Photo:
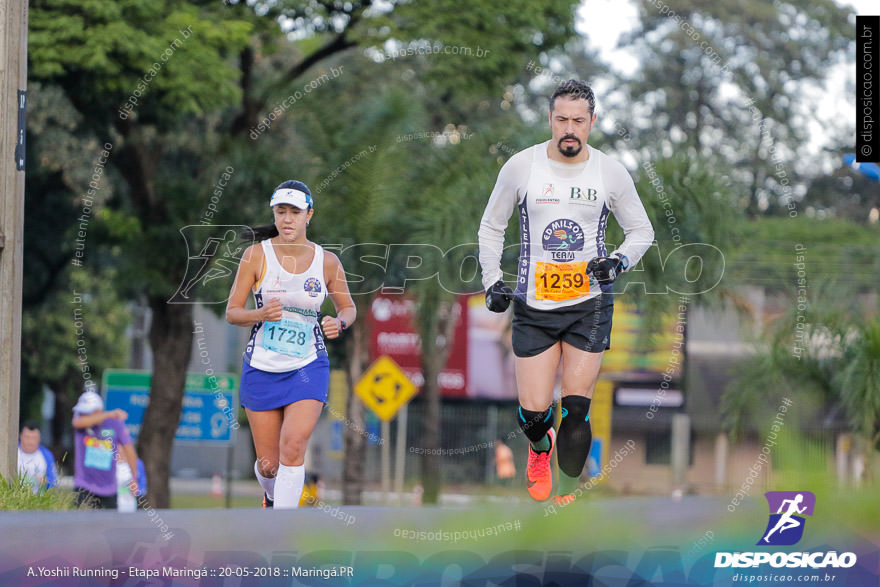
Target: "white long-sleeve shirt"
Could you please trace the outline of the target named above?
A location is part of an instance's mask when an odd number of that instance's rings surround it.
[[[518,208],[521,241],[515,293],[535,309],[552,309],[579,303],[602,293],[595,281],[585,279],[586,264],[593,258],[608,255],[605,246],[605,234],[609,212],[613,214],[625,232],[625,239],[616,252],[626,256],[631,266],[635,265],[653,242],[654,231],[629,174],[624,166],[590,145],[587,162],[571,164],[550,160],[547,154],[548,141],[528,148],[514,155],[502,167],[482,218],[478,235],[482,282],[486,289],[503,277],[500,262],[504,245],[504,232],[512,213]]]

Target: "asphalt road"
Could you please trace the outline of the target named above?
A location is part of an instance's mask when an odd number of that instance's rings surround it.
[[[0,585],[185,585],[224,586],[301,585],[587,585],[606,586],[668,585],[739,585],[744,571],[754,583],[758,574],[777,577],[761,581],[776,584],[820,584],[877,586],[880,573],[880,546],[836,524],[833,515],[808,521],[804,537],[797,546],[773,549],[755,546],[769,519],[764,499],[752,499],[730,512],[728,499],[687,497],[681,498],[611,498],[582,501],[563,508],[538,503],[432,507],[354,507],[325,504],[293,511],[229,510],[150,510],[127,514],[112,512],[30,512],[0,514]],[[858,563],[849,568],[715,568],[717,552],[853,551]]]

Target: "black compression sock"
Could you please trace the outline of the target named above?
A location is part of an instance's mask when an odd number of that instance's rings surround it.
[[[533,449],[539,452],[543,452],[550,449],[550,440],[546,433],[553,426],[552,412],[552,408],[550,407],[543,411],[539,412],[528,410],[520,406],[518,410],[518,422],[526,437],[530,440]]]
[[[559,428],[557,438],[558,446],[557,455],[560,471],[571,478],[578,478],[582,472],[588,456],[592,440],[592,434],[589,416],[590,399],[579,396],[567,396],[562,398],[562,421]]]

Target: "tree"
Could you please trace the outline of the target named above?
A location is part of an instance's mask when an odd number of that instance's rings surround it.
[[[636,117],[642,115],[649,125],[636,124],[638,140],[641,145],[656,144],[664,156],[683,151],[690,157],[702,157],[726,171],[747,196],[739,203],[751,215],[782,210],[796,193],[791,189],[799,175],[813,173],[815,154],[809,167],[797,164],[806,154],[807,126],[823,102],[812,89],[844,55],[852,43],[851,11],[830,0],[819,1],[793,0],[771,3],[742,0],[724,5],[680,0],[658,4],[650,0],[638,2],[642,26],[620,42],[634,45],[640,56],[641,68],[628,82],[629,94],[626,105]]]
[[[112,201],[115,237],[123,260],[120,278],[143,292],[154,315],[149,336],[155,358],[151,395],[138,447],[147,467],[156,507],[169,507],[168,474],[171,447],[182,404],[182,392],[192,335],[192,306],[166,304],[186,260],[174,255],[144,255],[144,250],[161,251],[164,243],[175,242],[177,227],[190,223],[183,217],[192,209],[186,205],[202,188],[194,186],[191,171],[199,165],[186,153],[205,148],[205,140],[186,142],[187,135],[206,137],[207,114],[231,104],[240,94],[234,82],[238,74],[227,57],[247,42],[250,25],[244,21],[222,18],[222,7],[195,6],[180,2],[94,2],[86,5],[70,1],[31,4],[29,70],[31,78],[59,86],[98,141],[113,145],[109,164],[122,176],[121,197]],[[174,177],[190,177],[189,184],[169,180]]]
[[[54,417],[50,423],[52,452],[60,459],[70,445],[69,432],[73,406],[86,381],[100,381],[103,369],[123,365],[127,350],[125,335],[129,320],[123,295],[113,289],[112,253],[94,261],[90,271],[73,267],[75,253],[95,241],[95,234],[102,231],[104,202],[113,195],[112,182],[95,166],[103,147],[83,128],[82,120],[57,87],[36,83],[31,86],[27,144],[28,178],[26,193],[23,272],[22,369],[21,403],[22,419],[38,419],[44,389],[48,388],[54,396]]]
[[[560,0],[538,8],[520,0],[500,11],[484,3],[448,12],[420,3],[395,3],[376,9],[370,0],[344,3],[312,1],[244,4],[150,0],[143,2],[98,0],[85,5],[69,0],[31,4],[30,76],[59,86],[97,138],[114,144],[110,164],[118,171],[124,183],[110,213],[116,227],[107,237],[122,253],[120,279],[142,292],[153,315],[149,336],[154,358],[154,378],[138,448],[143,454],[157,507],[167,507],[170,452],[181,409],[184,378],[192,341],[192,305],[168,303],[187,267],[183,255],[142,255],[179,240],[178,229],[191,223],[207,199],[208,178],[229,163],[236,168],[265,159],[275,163],[283,158],[278,146],[297,142],[293,134],[266,141],[259,134],[265,130],[285,133],[277,123],[288,111],[324,77],[322,71],[301,90],[290,95],[292,83],[354,46],[375,47],[391,39],[415,50],[424,45],[477,49],[473,44],[485,41],[485,55],[453,64],[432,60],[434,79],[459,88],[440,95],[448,106],[463,88],[484,90],[520,66],[516,59],[525,51],[543,51],[571,33],[572,1]],[[234,178],[241,193],[263,193],[278,182],[257,171]],[[457,77],[447,77],[442,68],[453,68]],[[301,41],[288,42],[287,34],[300,36]],[[255,205],[250,197],[241,204]]]
[[[842,402],[849,416],[853,429],[861,439],[860,445],[865,466],[863,476],[866,480],[873,481],[873,471],[872,462],[880,444],[880,322],[876,315],[870,320],[856,318],[847,334],[841,370],[839,374],[839,386]]]
[[[459,319],[457,301],[458,295],[483,291],[478,265],[476,237],[479,221],[498,172],[498,167],[487,144],[487,137],[501,136],[499,119],[492,124],[481,125],[478,132],[461,134],[456,128],[438,145],[429,140],[421,145],[428,172],[435,180],[423,188],[421,206],[416,210],[412,235],[413,254],[422,256],[421,264],[428,268],[423,274],[431,276],[417,281],[411,290],[417,297],[417,320],[421,343],[422,369],[425,380],[420,393],[426,403],[424,430],[420,440],[427,449],[422,457],[423,503],[437,503],[442,481],[439,451],[441,444],[441,404],[439,376],[445,366],[453,343],[456,324]],[[508,120],[508,129],[516,121]]]
[[[880,327],[876,310],[872,311],[853,301],[859,299],[854,290],[844,295],[841,284],[833,288],[819,288],[799,310],[797,303],[775,321],[760,342],[759,352],[744,363],[741,375],[733,386],[724,393],[723,406],[727,424],[735,435],[740,435],[752,428],[751,423],[756,422],[759,430],[769,423],[767,408],[785,396],[798,396],[796,405],[801,421],[809,425],[824,427],[828,416],[842,409],[853,430],[861,440],[859,445],[865,465],[864,478],[870,481],[872,474],[871,466],[880,438]]]
[[[29,380],[47,386],[55,397],[55,414],[51,424],[53,452],[57,458],[62,458],[65,438],[71,430],[72,408],[87,382],[99,383],[104,369],[124,364],[128,353],[126,334],[129,318],[126,305],[112,286],[115,277],[112,270],[90,271],[78,268],[67,271],[60,280],[71,289],[54,289],[44,303],[24,313],[22,323],[22,363]]]
[[[300,113],[309,112],[311,117],[293,113],[277,131],[295,127],[301,154],[316,197],[317,214],[312,235],[321,243],[340,243],[339,251],[362,320],[346,339],[349,360],[347,374],[351,388],[368,365],[368,334],[364,322],[375,293],[384,288],[416,293],[423,316],[442,314],[430,296],[407,286],[403,243],[436,245],[417,231],[436,220],[436,206],[446,207],[445,214],[457,209],[457,198],[489,193],[492,178],[488,178],[478,189],[454,191],[447,179],[459,174],[458,159],[449,159],[430,137],[447,134],[474,136],[468,125],[504,114],[509,122],[513,115],[488,104],[485,95],[517,75],[518,57],[523,51],[551,49],[554,35],[535,42],[533,28],[550,19],[566,24],[548,29],[570,33],[567,13],[571,3],[560,3],[552,9],[527,7],[534,12],[527,18],[515,17],[513,34],[480,36],[480,47],[471,44],[476,38],[457,21],[437,24],[436,8],[413,3],[401,6],[388,15],[390,41],[370,48],[362,55],[345,54],[333,66],[347,68],[333,97],[305,97]],[[343,499],[346,504],[360,503],[361,475],[364,460],[363,405],[354,393],[348,395],[347,417],[353,424],[345,429]],[[438,426],[424,445],[439,448],[439,392],[435,376],[446,362],[430,343],[424,348],[426,384],[423,395],[438,417],[427,417]],[[485,30],[500,32],[512,24],[508,17],[494,14],[494,8],[486,10]],[[423,340],[434,341],[438,332],[454,326],[454,321],[442,320],[423,331]],[[435,500],[440,478],[434,467],[436,483],[426,482],[426,501]],[[489,153],[481,141],[482,152],[470,165],[484,164]],[[440,260],[432,257],[424,262],[435,268]],[[474,51],[470,56],[459,55],[462,50]],[[456,54],[444,53],[447,48],[455,49]]]

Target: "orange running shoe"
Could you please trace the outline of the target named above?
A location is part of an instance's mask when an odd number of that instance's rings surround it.
[[[269,499],[267,494],[265,493],[264,492],[264,497],[262,503],[262,509],[273,509],[274,507],[274,500]]]
[[[527,488],[529,493],[532,498],[538,501],[546,501],[552,492],[552,474],[550,461],[552,452],[555,445],[555,440],[556,434],[554,428],[549,428],[548,433],[550,441],[550,448],[545,452],[535,452],[530,443],[527,470]]]
[[[568,494],[564,495],[558,495],[554,497],[552,501],[559,506],[566,506],[572,504],[575,500],[575,496],[572,494]]]

